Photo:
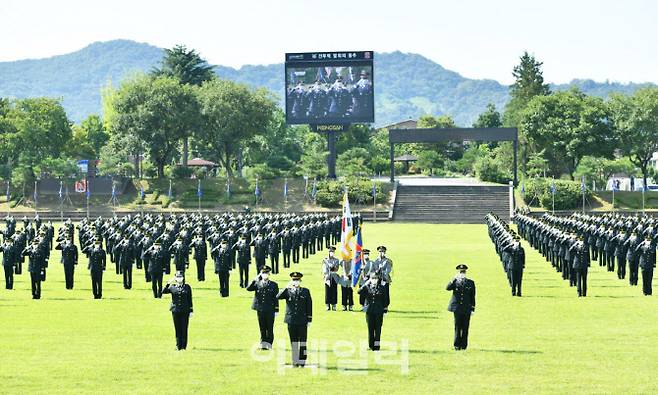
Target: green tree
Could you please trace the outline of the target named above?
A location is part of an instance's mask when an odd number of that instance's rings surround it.
[[[192,128],[196,127],[199,117],[199,108],[193,87],[180,84],[176,79],[169,77],[155,77],[143,76],[123,83],[113,104],[117,113],[112,126],[120,133],[133,135],[143,142],[156,167],[158,178],[164,177],[164,166],[171,162],[176,150],[178,141]]]
[[[584,156],[581,160],[575,172],[578,177],[584,176],[588,185],[592,180],[598,185],[605,186],[607,182],[613,175],[622,173],[631,176],[635,176],[637,171],[635,167],[628,158],[611,159],[591,156]]]
[[[281,109],[277,108],[274,111],[272,120],[263,133],[256,134],[249,142],[244,152],[245,162],[250,165],[261,163],[265,163],[272,168],[288,172],[294,170],[295,164],[299,162],[301,158],[303,150],[301,143],[303,134],[310,133],[307,127],[303,126],[287,126],[285,122],[285,115]]]
[[[560,92],[547,96],[537,96],[532,99],[522,114],[521,124],[526,136],[529,149],[533,152],[539,152],[544,151],[544,156],[548,162],[548,172],[553,176],[559,178],[562,173],[566,173],[573,179],[575,170],[581,158],[586,155],[610,157],[613,152],[615,142],[611,126],[610,111],[602,99],[588,96],[574,89],[566,92]]]
[[[164,55],[160,67],[153,69],[152,73],[157,76],[166,76],[176,78],[181,84],[188,85],[199,86],[215,77],[212,66],[193,49],[189,49],[183,45],[177,45],[170,49],[164,49]],[[183,138],[183,149],[181,163],[183,167],[187,167],[188,155],[188,150],[190,131]]]
[[[84,120],[80,124],[81,129],[85,132],[87,141],[92,148],[96,159],[100,154],[100,149],[109,141],[109,133],[105,129],[102,119],[97,115],[90,115]]]
[[[199,88],[199,100],[201,108],[203,126],[198,140],[214,153],[216,158],[226,170],[228,176],[232,176],[233,172],[232,167],[236,155],[243,145],[257,134],[263,132],[273,120],[276,102],[268,91],[262,89],[252,90],[244,85],[225,80],[214,79],[206,82]]]
[[[519,127],[519,151],[521,170],[523,174],[526,174],[526,165],[529,158],[528,143],[526,135],[521,123],[522,113],[526,108],[529,102],[536,96],[547,96],[551,94],[549,87],[544,81],[542,68],[543,62],[539,62],[534,56],[525,51],[519,60],[519,64],[514,66],[512,74],[514,78],[514,82],[510,87],[510,99],[506,105],[503,117],[503,125],[507,127]]]
[[[50,98],[29,98],[16,101],[7,116],[14,127],[12,134],[7,136],[7,154],[10,163],[18,161],[34,172],[34,167],[46,159],[59,157],[66,149],[72,137],[71,125],[59,100]]]
[[[341,176],[347,176],[351,177],[360,176],[365,177],[370,175],[369,160],[370,156],[368,152],[365,148],[358,147],[354,147],[338,155],[337,160],[337,173]]]
[[[444,162],[444,158],[439,154],[435,151],[427,150],[421,151],[418,155],[418,159],[415,166],[429,171],[429,175],[433,175],[433,170],[439,168],[443,167]]]
[[[611,99],[610,106],[614,121],[616,133],[621,143],[621,148],[624,154],[629,157],[632,163],[638,167],[642,173],[645,186],[649,175],[649,164],[654,152],[658,151],[658,88],[645,88],[636,92],[633,96],[614,95]]]
[[[479,115],[477,120],[474,122],[473,127],[476,128],[498,128],[502,126],[502,121],[501,114],[497,110],[493,103],[489,103],[487,106],[485,111]]]

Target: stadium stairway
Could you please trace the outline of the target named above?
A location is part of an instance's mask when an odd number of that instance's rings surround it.
[[[393,220],[404,222],[451,223],[475,223],[482,224],[485,217],[491,210],[502,218],[507,218],[509,214],[509,190],[507,186],[471,185],[402,185],[398,186],[393,213]]]

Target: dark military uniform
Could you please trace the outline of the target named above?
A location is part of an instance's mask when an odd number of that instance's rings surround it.
[[[188,338],[188,334],[189,318],[193,311],[192,290],[188,284],[175,285],[166,284],[162,292],[164,294],[172,294],[172,302],[170,307],[175,327],[176,345],[178,350],[182,350],[186,349]]]
[[[259,273],[263,267],[264,268],[267,255],[267,240],[262,237],[262,234],[261,237],[256,237],[251,243],[254,247],[254,253],[253,253],[256,263],[256,268]]]
[[[0,248],[3,254],[3,258],[2,263],[4,271],[6,285],[6,289],[13,289],[13,280],[15,267],[17,266],[19,258],[17,248],[13,242],[13,239],[7,237],[5,242]],[[6,241],[11,239],[11,242]]]
[[[148,270],[152,285],[152,290],[154,298],[161,298],[163,290],[162,285],[164,266],[165,258],[166,254],[161,244],[154,244],[142,253],[142,258],[146,264],[148,261]]]
[[[74,273],[75,265],[77,265],[78,259],[78,247],[69,240],[67,240],[62,243],[58,244],[56,247],[57,250],[61,250],[61,262],[64,268],[66,289],[73,289],[74,285]]]
[[[283,268],[290,268],[291,254],[293,247],[293,235],[291,231],[286,228],[281,235],[282,252],[283,258]]]
[[[133,263],[135,259],[135,249],[130,240],[126,238],[122,241],[117,242],[112,249],[116,264],[119,266],[119,271],[123,276],[123,285],[124,289],[132,289],[132,275]]]
[[[205,264],[207,257],[207,246],[205,240],[201,236],[197,236],[193,241],[191,246],[195,247],[194,248],[194,257],[197,267],[197,277],[198,281],[205,281]]]
[[[380,344],[381,330],[383,322],[383,315],[387,310],[389,302],[388,296],[385,288],[379,280],[375,283],[369,281],[361,286],[358,292],[364,299],[364,305],[363,310],[366,314],[366,320],[368,328],[368,340],[370,349],[376,351],[380,349]]]
[[[572,268],[576,276],[576,282],[578,294],[579,297],[586,297],[587,291],[587,280],[588,268],[590,265],[590,260],[589,249],[582,239],[571,246],[571,255],[573,258]]]
[[[23,251],[22,255],[29,258],[28,272],[30,273],[31,281],[32,299],[40,299],[41,293],[41,284],[44,268],[45,258],[36,243],[34,243]]]
[[[653,270],[656,264],[656,247],[650,239],[646,239],[635,248],[639,258],[639,267],[642,273],[643,287],[643,292],[645,296],[652,295],[652,284]]]
[[[284,321],[288,326],[288,330],[291,343],[293,367],[303,367],[307,358],[306,351],[307,332],[308,326],[312,320],[312,300],[310,291],[306,288],[300,287],[289,287],[281,290],[277,296],[278,299],[286,300],[286,313]],[[290,276],[297,274],[294,271]]]
[[[509,277],[511,281],[512,295],[520,297],[522,296],[522,278],[525,265],[525,253],[523,247],[519,244],[517,245],[510,245],[503,250],[509,253],[508,269],[509,271]]]
[[[278,284],[274,281],[268,280],[263,281],[256,279],[251,282],[247,287],[247,291],[251,291],[255,292],[252,305],[252,309],[257,312],[260,334],[261,348],[271,348],[272,346],[274,337],[273,330],[275,315],[279,310],[279,305],[277,297],[279,292]]]
[[[210,252],[214,253],[214,257],[215,272],[218,276],[219,280],[219,292],[222,297],[229,297],[229,279],[231,267],[230,254],[230,250],[231,250],[227,244],[219,244]]]
[[[475,309],[475,284],[473,280],[464,277],[463,279],[454,279],[448,283],[446,290],[454,292],[449,303],[448,310],[454,313],[454,323],[455,329],[454,344],[455,350],[466,350],[468,343],[468,334],[471,314]]]
[[[92,292],[94,296],[94,299],[102,299],[102,284],[103,272],[106,267],[106,253],[100,245],[92,247],[89,252],[89,261],[88,268],[90,272],[92,283]]]
[[[638,279],[638,255],[636,251],[637,247],[641,241],[634,231],[629,238],[624,243],[627,251],[626,255],[626,259],[628,263],[629,269],[629,284],[632,286],[637,285]]]
[[[251,249],[249,244],[246,239],[241,238],[233,247],[237,252],[237,259],[240,277],[240,288],[246,287],[249,280],[249,267],[251,259]]]

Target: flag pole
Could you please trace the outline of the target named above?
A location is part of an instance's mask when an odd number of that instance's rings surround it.
[[[34,197],[33,195],[34,201],[35,215],[37,214],[38,208],[38,192],[37,187],[38,189],[38,180],[35,180],[34,185]]]
[[[585,214],[585,194],[586,188],[585,179],[583,175],[582,178],[581,183],[582,189],[582,213]]]
[[[612,193],[612,209],[614,212],[615,208],[615,189],[614,182],[613,180]]]
[[[89,220],[90,214],[89,204],[90,196],[90,192],[89,179],[87,178],[85,178],[85,182],[86,206],[86,214],[87,220]]]
[[[645,191],[646,187],[647,186],[643,185],[642,192],[642,211],[644,215],[645,213]]]
[[[376,217],[377,213],[376,212],[376,187],[374,181],[373,182],[373,190],[372,188],[373,196],[373,222],[376,222],[377,218]]]
[[[60,221],[63,222],[63,201],[64,203],[63,197],[63,193],[62,195],[63,189],[63,181],[60,180],[59,198],[60,200]]]

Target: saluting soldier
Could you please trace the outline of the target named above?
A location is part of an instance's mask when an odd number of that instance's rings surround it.
[[[301,232],[299,227],[295,224],[291,230],[292,238],[292,259],[293,263],[299,263],[300,254],[301,240]]]
[[[653,270],[656,264],[656,248],[652,241],[651,235],[647,234],[644,241],[636,247],[636,253],[638,254],[639,262],[639,267],[642,271],[643,289],[643,294],[646,296],[652,295],[652,284]]]
[[[57,250],[61,250],[61,262],[64,268],[66,289],[73,289],[74,285],[74,274],[75,266],[78,262],[78,250],[77,246],[73,243],[71,237],[67,234],[64,241],[59,244],[55,247]]]
[[[269,279],[271,268],[268,266],[264,266],[257,278],[250,283],[246,288],[247,291],[255,292],[252,305],[252,309],[257,312],[260,334],[260,345],[263,350],[272,348],[274,336],[273,328],[275,318],[279,310],[279,301],[278,297],[279,289],[277,283]]]
[[[371,274],[368,280],[359,288],[358,293],[364,297],[364,305],[363,309],[366,314],[366,320],[368,328],[368,339],[370,351],[378,351],[380,347],[381,330],[383,322],[383,316],[387,311],[389,303],[388,297],[384,286],[381,281],[379,272],[378,271]]]
[[[523,272],[525,267],[525,253],[523,248],[520,243],[520,236],[515,235],[511,244],[503,249],[509,253],[509,263],[508,267],[512,290],[512,296],[522,297],[522,293],[521,289]]]
[[[187,244],[183,242],[183,237],[179,234],[175,242],[171,244],[169,248],[169,252],[170,256],[174,258],[174,263],[176,271],[185,274],[185,270],[189,267],[189,250]]]
[[[251,260],[251,249],[245,234],[241,234],[239,240],[231,247],[237,251],[237,260],[240,277],[240,287],[242,288],[246,287],[249,280],[249,268]]]
[[[629,237],[626,232],[625,228],[622,227],[620,231],[615,238],[615,249],[614,254],[617,259],[617,271],[618,279],[625,279],[626,273],[626,264],[627,246],[626,241]]]
[[[191,247],[194,247],[194,258],[196,263],[197,269],[197,277],[198,281],[205,281],[205,263],[207,259],[207,245],[205,240],[201,234],[196,234],[192,242]]]
[[[125,233],[123,240],[117,241],[112,250],[116,264],[119,266],[120,272],[123,276],[123,285],[124,289],[132,289],[132,268],[135,256],[134,255],[135,253],[133,245],[131,244],[129,235]]]
[[[338,269],[340,264],[338,259],[334,257],[336,247],[330,246],[328,253],[328,257],[324,258],[322,264],[322,269],[323,279],[325,286],[325,298],[326,310],[336,310],[337,298],[337,282],[336,278]]]
[[[165,252],[160,241],[156,240],[152,246],[143,251],[142,258],[146,265],[148,261],[148,271],[152,284],[152,290],[154,298],[161,298],[163,290],[162,285],[165,260],[166,253]]]
[[[14,271],[17,265],[19,256],[16,246],[15,246],[12,238],[5,235],[5,239],[3,244],[0,249],[3,254],[3,259],[2,263],[4,271],[6,285],[6,289],[13,289],[14,275]]]
[[[102,246],[102,240],[98,237],[94,242],[93,246],[89,247],[88,255],[89,259],[88,268],[90,272],[92,283],[92,292],[95,299],[102,299],[102,282],[103,272],[106,268],[106,253]]]
[[[291,231],[286,226],[281,234],[281,240],[283,260],[283,268],[290,268],[291,254],[293,247],[293,235]]]
[[[177,350],[185,350],[188,342],[188,334],[189,320],[193,314],[192,290],[189,284],[186,284],[183,272],[177,271],[173,279],[169,280],[161,293],[172,295],[172,301],[170,307],[175,328],[176,344]]]
[[[446,290],[453,292],[452,297],[447,310],[454,313],[455,334],[454,339],[454,346],[455,350],[466,350],[468,343],[468,335],[471,315],[475,310],[475,285],[474,281],[466,277],[467,265],[463,264],[456,265],[457,274],[447,285]]]
[[[267,240],[263,238],[263,235],[261,231],[258,231],[255,238],[253,239],[251,244],[254,246],[254,253],[253,253],[256,263],[256,268],[259,273],[264,266],[265,266],[265,262],[267,257]]]
[[[571,248],[571,255],[573,258],[572,268],[575,273],[577,290],[579,297],[586,297],[587,291],[587,279],[588,269],[590,265],[590,260],[589,247],[584,242],[584,237],[580,236],[577,242],[574,243]]]
[[[281,234],[277,233],[276,228],[272,228],[271,232],[267,238],[267,244],[268,246],[267,253],[270,259],[270,265],[272,269],[273,274],[279,274],[279,256],[281,249]]]
[[[625,245],[627,251],[626,255],[626,259],[628,263],[629,269],[629,284],[632,286],[636,286],[638,281],[638,255],[636,251],[637,247],[641,241],[640,237],[638,236],[637,231],[633,230],[630,237],[626,240]]]
[[[286,300],[286,313],[284,321],[288,326],[288,331],[291,343],[292,355],[292,363],[294,367],[304,367],[307,357],[306,352],[307,332],[312,320],[312,299],[310,291],[307,288],[301,287],[301,279],[304,275],[299,272],[290,272],[291,281],[288,286],[279,292],[277,299]]]
[[[27,247],[22,253],[22,256],[26,256],[29,258],[28,271],[30,273],[32,296],[33,299],[40,299],[41,295],[41,283],[44,269],[43,265],[45,260],[38,245],[39,241],[37,239],[33,239],[31,245]]]
[[[220,243],[210,251],[214,259],[215,271],[219,279],[219,290],[221,297],[229,297],[229,280],[231,265],[230,247],[228,245],[228,240],[222,239]]]

